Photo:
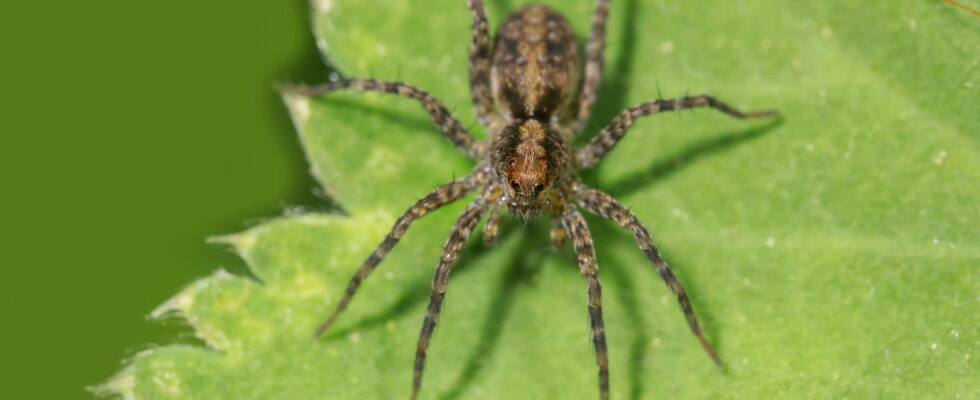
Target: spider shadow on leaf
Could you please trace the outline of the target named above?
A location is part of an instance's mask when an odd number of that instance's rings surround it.
[[[615,241],[633,242],[633,238],[624,230],[597,216],[589,215],[587,219],[593,234],[597,239],[596,247],[597,257],[600,267],[600,275],[605,283],[605,293],[615,297],[619,304],[619,308],[626,316],[625,320],[630,327],[629,332],[609,332],[610,337],[626,338],[629,334],[633,337],[629,344],[628,365],[629,399],[641,399],[643,394],[645,362],[649,332],[646,331],[645,314],[637,300],[636,286],[633,282],[636,276],[635,268],[652,268],[648,263],[636,264],[625,263],[608,243]]]
[[[541,228],[541,224],[530,224],[514,234],[520,235],[519,244],[512,254],[498,285],[498,289],[489,302],[491,306],[482,325],[478,342],[468,359],[464,368],[450,390],[439,399],[444,400],[459,400],[463,392],[483,368],[487,360],[496,348],[507,317],[513,307],[516,291],[522,286],[529,284],[533,276],[543,263],[535,260],[543,255],[551,256],[555,253],[549,240],[547,230]],[[535,250],[548,249],[547,253]]]
[[[632,81],[634,55],[637,50],[636,39],[639,33],[637,29],[637,17],[640,12],[637,0],[628,0],[623,3],[624,11],[615,15],[622,15],[622,24],[619,32],[620,46],[618,57],[603,74],[602,80],[597,98],[601,100],[595,103],[592,114],[583,130],[577,134],[576,142],[590,139],[611,121],[618,114],[630,106],[627,101]],[[585,39],[580,39],[580,43],[585,43]]]
[[[432,122],[421,113],[415,112],[400,112],[370,104],[367,100],[351,96],[344,98],[341,95],[336,97],[321,97],[314,100],[315,102],[320,103],[332,110],[347,110],[362,114],[369,114],[371,118],[377,119],[393,125],[419,131],[430,131],[433,129]],[[402,101],[402,99],[386,99],[390,101]]]
[[[494,8],[499,11],[509,12],[514,10],[513,5],[510,0],[488,0],[488,3],[492,3]]]
[[[496,245],[485,245],[481,237],[470,238],[460,260],[453,269],[453,277],[458,281],[460,276],[467,273],[475,263],[488,252],[499,251],[498,246],[513,239],[511,235],[519,235],[519,242],[505,266],[506,270],[501,276],[497,291],[489,301],[491,306],[482,325],[477,343],[455,383],[440,399],[447,400],[459,399],[465,389],[481,371],[487,358],[491,356],[497,345],[508,315],[513,307],[516,290],[530,283],[533,276],[544,263],[535,260],[543,256],[552,256],[556,253],[550,241],[547,229],[540,223],[532,223],[517,227],[510,223],[512,229],[503,229],[498,235]],[[422,305],[427,302],[431,291],[430,278],[425,276],[406,284],[407,289],[384,311],[364,317],[329,332],[316,341],[329,342],[342,339],[355,331],[368,330],[381,327],[388,322]]]
[[[358,318],[355,314],[350,316],[354,321],[347,324],[339,324],[335,328],[328,331],[315,341],[330,342],[344,337],[356,331],[368,330],[382,326],[417,307],[428,302],[431,291],[431,275],[420,274],[420,276],[404,285],[406,289],[383,311]],[[493,251],[495,246],[486,246],[480,238],[473,237],[469,239],[459,261],[453,268],[452,276],[457,280],[461,274],[465,274],[470,270],[470,266],[488,252]],[[514,230],[503,230],[497,237],[498,242],[506,241]],[[420,268],[432,268],[437,260],[433,259],[429,262],[420,264]],[[401,245],[411,245],[408,243],[401,243]],[[463,202],[467,200],[459,200]]]
[[[662,157],[660,161],[656,161],[648,168],[628,174],[609,185],[604,185],[603,190],[615,197],[620,198],[634,193],[644,188],[648,188],[653,183],[663,179],[675,173],[699,159],[724,151],[733,147],[761,137],[783,124],[784,120],[782,117],[777,117],[768,123],[754,127],[737,131],[731,131],[704,139],[687,147],[683,151],[671,156]]]
[[[632,194],[668,177],[697,160],[761,137],[783,124],[783,118],[779,117],[767,124],[747,129],[715,135],[687,147],[677,154],[664,157],[659,161],[654,161],[650,167],[627,175],[608,185],[598,186],[614,197],[621,198]],[[616,255],[613,249],[598,242],[596,246],[598,259],[615,295],[623,306],[633,329],[633,339],[630,343],[629,360],[630,369],[628,378],[630,385],[629,399],[639,399],[643,397],[645,377],[644,372],[649,336],[645,329],[644,315],[635,297],[634,279],[636,272],[632,268],[651,268],[647,263],[632,265],[616,262]],[[709,304],[703,304],[698,296],[697,279],[681,279],[700,321],[705,335],[718,348],[722,348],[722,338]],[[600,218],[592,218],[589,223],[596,238],[615,238],[620,241],[632,242],[632,237],[614,224]],[[688,271],[684,264],[670,254],[670,249],[659,248],[675,271]],[[656,227],[651,220],[645,222],[656,238]],[[722,365],[722,374],[728,374],[727,365]]]
[[[587,218],[593,234],[597,239],[596,245],[597,257],[600,267],[600,273],[604,283],[604,293],[614,297],[617,301],[616,305],[608,305],[610,309],[615,307],[626,316],[622,320],[627,324],[629,329],[609,333],[610,337],[620,337],[620,343],[631,337],[628,347],[628,360],[629,370],[626,378],[629,384],[629,392],[628,399],[642,399],[645,389],[644,385],[652,378],[646,372],[646,362],[652,333],[647,330],[647,319],[652,318],[663,324],[682,323],[683,319],[677,320],[683,314],[679,308],[668,307],[676,311],[665,314],[652,314],[645,310],[639,300],[640,288],[634,283],[641,279],[651,280],[654,290],[662,290],[662,295],[669,295],[670,291],[656,283],[661,281],[652,267],[639,250],[635,250],[637,257],[623,257],[624,250],[611,245],[613,242],[633,244],[634,239],[627,231],[600,217],[590,214]],[[699,302],[696,279],[681,279],[700,321],[705,334],[716,347],[720,347],[721,342],[713,316],[708,305]],[[703,353],[692,335],[690,342],[671,343],[672,345],[683,346],[694,352]],[[672,261],[671,265],[674,272],[687,270],[681,263]],[[661,252],[667,260],[675,259],[661,247]],[[710,359],[705,355],[705,362],[710,364]]]

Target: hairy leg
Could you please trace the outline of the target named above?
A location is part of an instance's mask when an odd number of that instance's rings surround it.
[[[315,332],[314,336],[318,337],[330,327],[336,319],[346,308],[362,282],[377,266],[387,254],[399,241],[408,230],[412,222],[443,206],[451,203],[466,195],[473,189],[473,185],[469,182],[469,178],[461,178],[445,184],[438,187],[419,200],[414,204],[397,219],[391,230],[384,239],[359,268],[349,283],[341,300],[336,309]]]
[[[500,203],[498,202],[490,206],[489,216],[485,222],[483,229],[483,236],[485,244],[490,245],[494,243],[499,233],[500,221],[499,219],[500,215]]]
[[[584,219],[578,211],[572,207],[563,216],[563,224],[570,237],[575,249],[577,261],[580,271],[586,279],[588,287],[588,310],[592,336],[596,359],[599,371],[600,400],[608,400],[609,396],[608,352],[605,338],[601,304],[601,286],[598,276],[598,269],[592,237]]]
[[[483,147],[477,143],[470,132],[460,123],[440,101],[430,94],[414,86],[398,82],[389,82],[363,78],[346,78],[331,82],[312,86],[302,85],[285,85],[281,88],[284,92],[310,96],[316,96],[342,89],[350,89],[363,92],[380,92],[393,94],[417,100],[429,114],[435,124],[454,145],[458,149],[473,158],[480,158]]]
[[[604,47],[610,0],[597,0],[592,20],[592,27],[589,39],[586,45],[586,60],[576,119],[572,124],[574,132],[580,130],[588,119],[598,94],[598,89],[602,80]]]
[[[622,112],[614,118],[612,122],[604,128],[584,146],[577,151],[577,161],[580,168],[590,167],[602,159],[618,142],[635,122],[639,118],[665,111],[702,107],[712,107],[733,117],[742,119],[772,116],[779,114],[773,110],[750,112],[742,112],[712,97],[705,95],[700,95],[671,99],[650,101],[636,105]]]
[[[551,217],[551,223],[550,236],[553,243],[556,249],[561,249],[564,245],[566,237],[566,233],[563,225],[562,216],[553,214]]]
[[[588,210],[609,219],[632,232],[639,246],[666,284],[676,297],[684,313],[690,328],[711,358],[720,365],[721,361],[711,344],[705,339],[695,314],[683,287],[664,260],[655,246],[647,230],[637,218],[637,217],[606,193],[580,185],[577,190],[581,205]]]
[[[411,399],[416,400],[420,388],[428,346],[439,316],[447,287],[450,270],[459,258],[461,250],[470,234],[488,208],[481,196],[468,205],[457,220],[445,245],[433,279],[431,296],[418,341],[414,367],[413,386]]]
[[[491,89],[490,73],[492,60],[490,31],[483,0],[467,0],[473,18],[472,35],[469,56],[469,64],[468,68],[472,99],[475,112],[484,126],[489,126],[491,121],[491,115],[496,111]]]

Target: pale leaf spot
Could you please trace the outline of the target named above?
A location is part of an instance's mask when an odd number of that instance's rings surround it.
[[[333,8],[333,0],[313,0],[313,4],[317,12],[322,14],[327,13]]]
[[[285,101],[290,111],[296,125],[299,126],[304,125],[309,118],[311,113],[310,108],[310,101],[308,97],[292,94],[287,94],[285,97]]]

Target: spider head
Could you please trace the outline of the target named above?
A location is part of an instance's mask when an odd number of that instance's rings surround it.
[[[519,120],[509,124],[494,144],[493,153],[494,168],[500,184],[504,189],[505,202],[512,213],[526,217],[535,216],[548,202],[548,192],[552,188],[564,151],[558,139],[557,132],[537,120]]]

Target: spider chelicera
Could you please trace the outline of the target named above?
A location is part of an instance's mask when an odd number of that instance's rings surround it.
[[[473,20],[468,69],[473,104],[480,123],[492,134],[489,141],[477,141],[437,98],[411,84],[350,77],[315,86],[290,86],[286,91],[311,97],[342,89],[391,93],[419,101],[436,125],[457,148],[477,162],[473,173],[435,188],[404,212],[378,247],[367,258],[351,280],[336,309],[316,331],[317,336],[327,330],[347,306],[360,285],[404,235],[413,221],[474,192],[476,196],[456,220],[440,258],[432,284],[432,293],[417,344],[411,399],[417,399],[430,340],[446,294],[449,274],[470,234],[485,215],[484,238],[490,244],[498,234],[500,206],[506,206],[511,214],[530,219],[545,210],[552,220],[551,238],[559,248],[567,236],[573,244],[578,266],[587,281],[589,321],[598,369],[600,399],[609,399],[608,359],[601,305],[601,288],[592,237],[579,208],[596,213],[631,231],[639,246],[679,302],[691,330],[716,364],[721,360],[704,336],[683,288],[654,245],[647,230],[633,214],[610,195],[582,184],[575,171],[595,165],[614,147],[638,118],[666,111],[709,106],[736,118],[775,116],[776,111],[741,112],[709,96],[702,95],[644,102],[622,111],[583,147],[572,148],[573,135],[582,128],[595,102],[602,74],[605,31],[610,0],[597,0],[589,39],[585,48],[585,67],[581,71],[578,45],[570,23],[562,14],[544,5],[528,5],[510,14],[500,25],[496,35],[491,38],[483,0],[467,0]]]

